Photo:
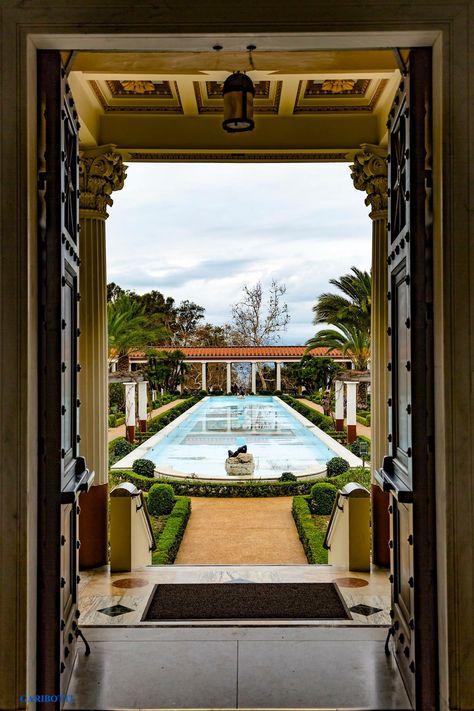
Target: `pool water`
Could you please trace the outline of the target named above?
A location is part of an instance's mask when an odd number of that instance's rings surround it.
[[[229,449],[233,451],[245,443],[255,462],[254,478],[275,478],[285,471],[292,471],[295,475],[323,470],[326,461],[339,454],[337,450],[330,448],[317,437],[313,427],[309,427],[292,415],[277,398],[261,396],[247,396],[243,398],[226,396],[207,398],[176,428],[143,455],[157,464],[180,473],[202,477],[235,479],[226,474],[224,465]],[[342,445],[334,444],[339,449]]]

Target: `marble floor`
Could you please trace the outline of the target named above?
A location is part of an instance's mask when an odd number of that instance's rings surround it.
[[[133,709],[265,709],[280,710],[313,709],[366,711],[411,710],[410,705],[393,658],[384,655],[385,629],[380,627],[273,626],[269,627],[230,626],[229,627],[126,627],[95,627],[86,631],[93,651],[86,657],[81,642],[68,693],[72,698],[67,708],[102,711]]]
[[[374,568],[370,573],[354,572],[331,566],[303,565],[269,565],[209,566],[174,565],[170,566],[150,566],[128,573],[110,573],[107,568],[81,573],[79,604],[81,612],[81,626],[85,628],[92,626],[145,626],[182,625],[182,622],[165,621],[141,622],[142,616],[155,584],[160,583],[254,582],[336,582],[352,615],[353,620],[315,620],[313,624],[331,626],[389,625],[390,591],[387,570]],[[272,621],[241,621],[234,624],[265,625],[273,625]],[[307,625],[309,621],[287,620],[277,624]],[[205,622],[212,626],[233,624],[226,620]]]
[[[384,655],[384,643],[389,622],[390,589],[386,570],[375,569],[368,573],[357,573],[329,566],[292,565],[276,566],[198,566],[175,565],[148,567],[128,573],[111,574],[107,568],[81,574],[80,594],[81,626],[91,646],[91,656],[85,656],[81,641],[68,693],[74,698],[68,708],[88,710],[173,709],[298,709],[380,711],[411,708],[393,658]],[[140,622],[155,583],[232,582],[336,582],[351,612],[353,620],[245,620]]]

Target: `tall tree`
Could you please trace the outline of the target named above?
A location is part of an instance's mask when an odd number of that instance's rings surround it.
[[[326,323],[336,326],[340,325],[351,326],[370,334],[371,304],[371,276],[369,272],[360,270],[356,267],[352,267],[351,272],[336,279],[331,279],[329,283],[338,288],[342,294],[334,293],[324,293],[320,295],[317,302],[313,308],[314,315],[313,324]]]
[[[183,353],[178,349],[173,351],[158,351],[154,349],[148,352],[148,363],[146,369],[146,376],[151,385],[155,389],[162,388],[169,392],[175,391],[180,383],[182,383],[187,368],[183,361],[185,357]]]
[[[201,306],[188,300],[185,300],[180,303],[175,312],[176,317],[173,326],[174,336],[174,340],[177,345],[186,346],[200,323],[204,318],[205,309]]]
[[[260,280],[252,287],[244,285],[242,299],[232,307],[232,339],[235,344],[245,346],[262,346],[276,343],[281,337],[281,332],[286,330],[290,317],[287,305],[283,298],[286,292],[286,286],[273,279],[266,296]],[[268,386],[263,366],[259,365],[257,371],[263,390],[267,390]]]
[[[149,318],[145,313],[144,305],[127,293],[123,293],[108,303],[108,339],[109,353],[115,355],[118,359],[118,369],[123,370],[127,367],[130,350],[138,349],[145,350],[150,346],[156,344],[165,334],[163,326],[151,324]]]
[[[233,324],[232,325],[234,341],[242,345],[253,346],[260,346],[273,344],[279,340],[281,332],[285,331],[290,320],[287,304],[282,300],[286,291],[286,286],[273,280],[269,288],[266,299],[261,282],[252,287],[244,285],[242,299],[232,307]]]

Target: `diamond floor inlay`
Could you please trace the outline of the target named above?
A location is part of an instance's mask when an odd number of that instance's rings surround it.
[[[383,611],[379,608],[377,608],[364,604],[359,604],[350,608],[350,611],[367,617],[374,614]]]
[[[109,616],[113,617],[124,614],[135,611],[131,608],[129,608],[120,604],[117,604],[112,606],[100,609],[97,611]]]

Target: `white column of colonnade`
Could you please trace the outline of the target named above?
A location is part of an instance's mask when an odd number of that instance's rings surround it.
[[[148,384],[148,381],[142,381],[138,383],[138,412],[139,428],[141,432],[145,432],[147,425]]]
[[[136,412],[136,383],[132,381],[124,383],[125,391],[125,416],[126,438],[129,442],[133,442],[135,438]]]
[[[276,389],[277,391],[281,391],[281,368],[282,364],[281,362],[277,362],[275,363],[276,375]]]
[[[231,369],[232,365],[229,361],[227,364],[226,362],[226,392],[229,393],[231,392],[232,383],[231,380]]]
[[[335,426],[337,431],[342,431],[344,427],[344,382],[340,380],[336,380],[334,384],[335,386]]]
[[[80,563],[81,567],[95,567],[107,564],[108,461],[107,438],[108,388],[106,244],[105,231],[105,221],[108,217],[107,210],[113,203],[110,196],[113,191],[121,189],[124,185],[126,168],[112,144],[80,152],[80,294],[79,312],[81,333],[79,344],[81,369],[79,380],[81,408],[80,413],[81,453],[85,456],[89,468],[95,471],[95,481],[89,492],[81,494],[80,499]]]
[[[347,441],[349,445],[357,439],[357,423],[356,416],[357,394],[358,381],[347,381],[346,386],[347,399],[346,406],[347,436]]]
[[[204,362],[200,365],[202,365],[202,371],[201,388],[203,391],[207,391],[207,362]]]
[[[257,390],[256,381],[256,368],[257,364],[253,361],[251,364],[251,390],[252,394],[256,394]]]
[[[370,217],[372,221],[372,291],[371,314],[371,458],[372,480],[374,482],[374,470],[381,466],[383,458],[387,451],[388,421],[388,375],[387,371],[388,353],[388,343],[387,330],[388,322],[387,299],[387,256],[388,252],[387,223],[388,188],[387,175],[386,148],[363,143],[351,167],[354,186],[358,189],[368,193],[364,203],[371,207]],[[389,566],[389,519],[388,512],[389,496],[374,483],[372,484],[373,563],[384,566]]]

